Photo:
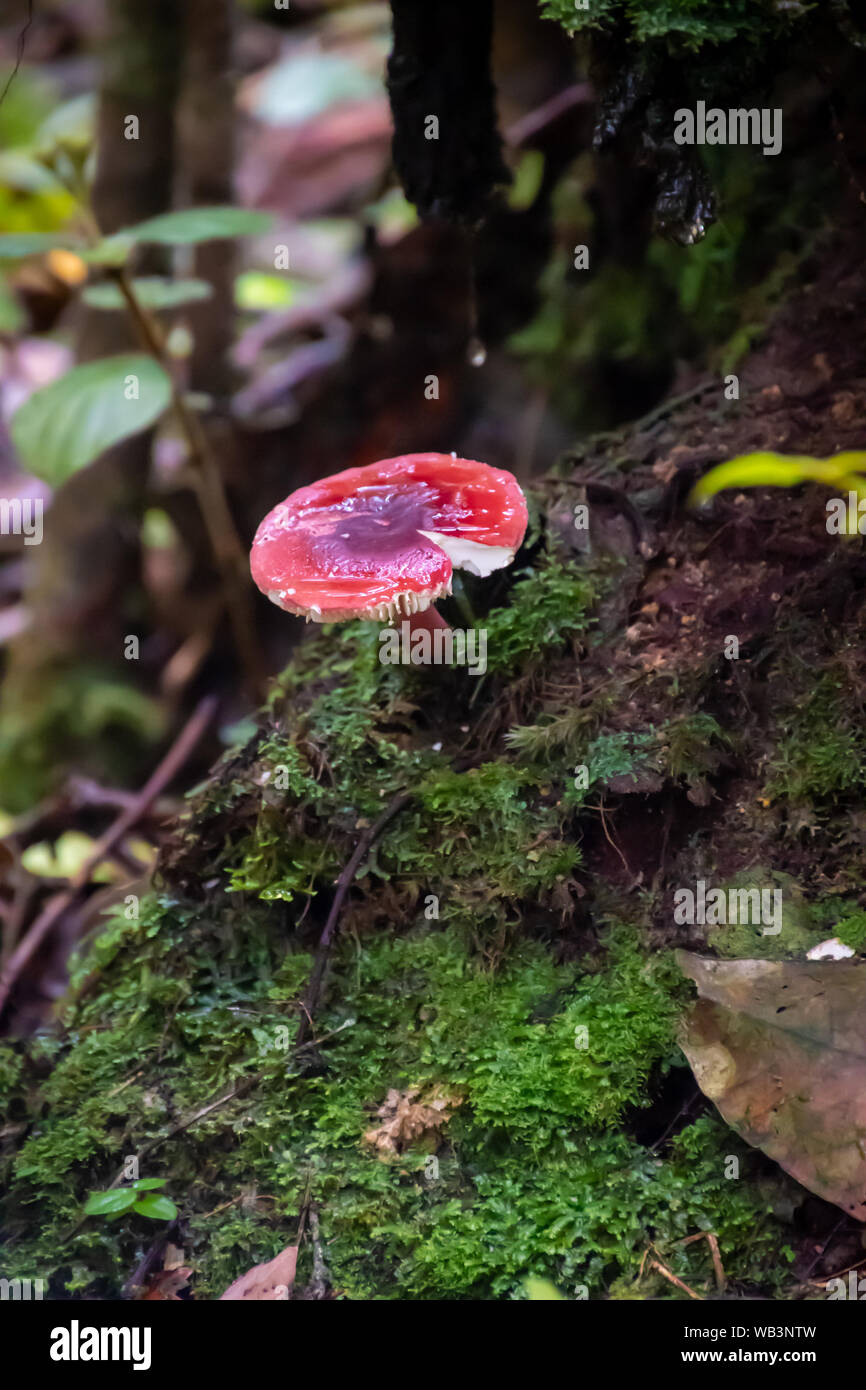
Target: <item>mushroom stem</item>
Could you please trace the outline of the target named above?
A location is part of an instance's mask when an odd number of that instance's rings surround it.
[[[410,627],[410,636],[420,630],[426,630],[432,632],[438,629],[450,629],[450,625],[441,615],[432,603],[428,608],[422,612],[411,615],[409,619]]]

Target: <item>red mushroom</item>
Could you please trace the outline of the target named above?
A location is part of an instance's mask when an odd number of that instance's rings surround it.
[[[432,604],[450,591],[454,567],[482,576],[511,563],[528,525],[525,497],[511,473],[452,455],[414,454],[349,469],[295,491],[266,516],[257,530],[251,553],[251,573],[257,585],[278,607],[318,623],[359,618],[392,621],[400,616],[411,619],[413,627],[445,625]]]

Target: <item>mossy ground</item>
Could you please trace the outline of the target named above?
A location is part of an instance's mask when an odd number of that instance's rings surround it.
[[[698,467],[759,447],[823,455],[857,444],[855,398],[866,320],[850,308],[866,299],[858,246],[835,248],[824,279],[782,313],[766,345],[744,369],[736,412],[716,392],[584,445],[536,487],[534,530],[511,572],[465,596],[488,633],[489,671],[380,665],[377,629],[358,625],[312,635],[278,682],[255,736],[216,765],[163,854],[155,892],[134,919],[117,916],[81,956],[56,1030],[2,1048],[4,1274],[48,1278],[53,1295],[116,1296],[155,1235],[142,1218],[82,1219],[82,1202],[139,1155],[142,1176],[164,1177],[181,1216],[172,1236],[194,1268],[196,1296],[216,1297],[239,1273],[294,1241],[301,1206],[314,1202],[333,1288],[357,1299],[520,1298],[529,1275],[548,1279],[570,1297],[687,1296],[641,1261],[651,1242],[668,1270],[702,1293],[714,1291],[711,1252],[699,1232],[715,1232],[731,1290],[794,1298],[815,1272],[815,1238],[827,1236],[828,1273],[857,1255],[860,1234],[739,1141],[701,1099],[675,1038],[690,991],[673,964],[674,947],[758,954],[754,933],[674,925],[673,891],[696,881],[782,886],[786,912],[773,952],[794,955],[837,931],[858,950],[866,937],[863,707],[866,664],[859,641],[866,567],[859,541],[828,536],[821,494],[770,491],[718,498],[709,514],[688,514],[680,501]],[[340,874],[362,832],[400,792],[412,797],[375,842],[348,895],[311,1045],[293,1050],[312,957]],[[377,1148],[390,1096],[445,1097],[441,1122]],[[575,530],[574,505],[590,500],[590,532]],[[304,1241],[298,1284],[311,1280],[312,1252]]]
[[[598,359],[711,361],[721,370],[711,393],[579,446],[537,489],[533,534],[513,571],[465,596],[488,633],[488,674],[380,665],[376,630],[355,624],[303,642],[249,742],[227,755],[192,797],[188,815],[164,853],[154,893],[133,917],[117,915],[80,957],[56,1030],[0,1046],[4,1275],[46,1278],[52,1296],[116,1297],[159,1229],[141,1218],[83,1219],[83,1201],[137,1156],[143,1177],[163,1177],[181,1215],[173,1231],[203,1299],[295,1240],[300,1209],[314,1203],[333,1289],[355,1299],[500,1299],[524,1296],[527,1277],[550,1279],[567,1297],[687,1297],[643,1261],[650,1244],[671,1274],[709,1295],[716,1283],[705,1231],[715,1233],[731,1292],[794,1297],[814,1263],[815,1234],[839,1228],[838,1212],[803,1223],[807,1194],[733,1134],[701,1099],[675,1039],[691,989],[673,964],[675,946],[740,954],[797,954],[832,933],[861,950],[866,940],[864,691],[862,551],[827,537],[819,497],[779,494],[719,499],[707,516],[686,516],[681,502],[697,470],[755,447],[819,455],[861,446],[866,294],[858,235],[817,258],[830,125],[796,180],[785,166],[730,158],[716,180],[728,212],[688,259],[655,241],[628,271],[600,256],[585,284],[562,251],[551,262],[540,312],[516,345],[536,357],[564,417],[588,419]],[[815,69],[811,40],[844,25],[847,8],[746,3],[595,3],[583,14],[568,0],[543,0],[542,13],[590,36],[602,59],[630,71],[636,41],[646,49],[646,107],[654,73],[684,102],[728,89],[769,92],[783,39]],[[697,880],[783,885],[783,934],[769,946],[746,927],[707,933],[673,926],[672,892]],[[294,1047],[315,945],[353,845],[397,793],[413,796],[374,844],[351,889],[315,1023],[316,1046]],[[441,1124],[382,1148],[370,1141],[391,1093],[447,1097]],[[45,729],[60,749],[67,716],[51,708],[30,740],[30,723],[6,729],[0,759],[34,764],[24,791],[40,790]],[[563,248],[593,237],[580,168],[559,193]],[[740,369],[790,275],[819,276]],[[89,720],[95,731],[120,721],[112,691]],[[735,406],[723,398],[720,373],[738,367],[742,394]],[[590,533],[575,531],[573,507],[590,501]],[[298,1285],[312,1279],[312,1246],[303,1243]],[[146,708],[124,721],[147,732]],[[849,1263],[828,1244],[829,1269]]]
[[[721,1154],[740,1156],[745,1174],[762,1169],[718,1120],[707,1117],[683,1130],[662,1153],[637,1140],[622,1120],[648,1100],[661,1076],[682,1064],[674,1044],[674,1020],[685,991],[667,956],[647,956],[638,928],[621,922],[602,930],[598,959],[559,965],[541,942],[517,942],[494,973],[486,969],[457,925],[435,930],[420,920],[401,935],[383,931],[367,942],[345,941],[332,980],[318,1065],[304,1069],[285,1045],[297,1026],[296,1000],[310,964],[305,952],[288,952],[270,911],[230,914],[216,931],[212,911],[189,911],[155,899],[137,924],[119,923],[100,943],[101,994],[81,1007],[41,1095],[42,1113],[18,1155],[7,1223],[9,1272],[51,1271],[53,1293],[115,1294],[136,1263],[148,1229],[140,1219],[111,1224],[92,1219],[75,1231],[87,1186],[103,1186],[122,1160],[252,1074],[260,1078],[245,1099],[227,1104],[141,1160],[148,1176],[165,1175],[184,1216],[184,1246],[198,1271],[197,1296],[216,1296],[244,1269],[287,1244],[306,1192],[319,1204],[334,1286],[354,1298],[500,1298],[517,1294],[529,1273],[554,1278],[564,1293],[602,1296],[617,1279],[632,1283],[650,1238],[680,1276],[701,1283],[711,1274],[706,1247],[676,1245],[699,1229],[717,1231],[733,1279],[778,1283],[780,1233],[771,1190],[725,1179]],[[385,1093],[440,1082],[461,1102],[434,1145],[438,1167],[429,1173],[429,1144],[384,1158],[363,1138]]]
[[[791,603],[806,690],[813,688],[806,651],[827,670],[803,707],[790,680],[777,705],[749,721],[735,716],[742,690],[707,638],[705,611],[659,660],[658,568],[603,528],[594,552],[576,560],[551,523],[534,541],[484,623],[493,660],[487,673],[380,665],[376,629],[359,625],[314,636],[279,681],[255,739],[228,754],[199,790],[163,859],[157,892],[131,921],[119,915],[79,961],[59,1033],[2,1051],[8,1122],[5,1270],[50,1278],[54,1295],[116,1295],[155,1231],[140,1218],[80,1220],[87,1191],[108,1185],[129,1155],[140,1155],[142,1176],[163,1176],[182,1216],[178,1230],[200,1297],[216,1297],[238,1274],[292,1242],[301,1205],[315,1202],[333,1287],[356,1299],[519,1298],[529,1275],[551,1279],[567,1296],[682,1296],[669,1281],[637,1274],[651,1241],[670,1271],[700,1290],[714,1283],[710,1248],[686,1237],[713,1230],[733,1287],[779,1296],[793,1288],[795,1187],[700,1105],[676,1040],[677,1019],[690,994],[671,957],[675,938],[666,906],[670,884],[756,865],[758,848],[783,871],[801,856],[789,822],[796,795],[811,793],[817,834],[835,849],[834,885],[809,883],[790,950],[819,939],[837,902],[857,928],[857,855],[845,853],[829,798],[856,796],[866,776],[853,729],[854,690],[838,667],[838,636]],[[414,797],[376,842],[353,887],[316,1025],[317,1047],[292,1050],[313,948],[350,847],[397,791]],[[367,1138],[389,1092],[448,1095],[442,1127],[383,1153]],[[785,624],[749,634],[748,689],[771,692]],[[749,840],[732,856],[726,817],[744,812],[728,790],[750,769]],[[672,557],[695,541],[682,535],[666,539]],[[305,1245],[298,1279],[309,1278],[311,1254]],[[628,622],[637,610],[654,630]]]

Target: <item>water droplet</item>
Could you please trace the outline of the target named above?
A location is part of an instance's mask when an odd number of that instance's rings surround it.
[[[470,343],[467,352],[467,359],[470,364],[475,367],[479,367],[483,366],[487,358],[487,350],[484,344],[478,338],[473,338]]]

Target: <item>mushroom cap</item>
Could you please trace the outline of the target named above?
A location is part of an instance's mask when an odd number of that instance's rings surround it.
[[[387,620],[419,612],[450,591],[453,567],[484,575],[510,563],[526,532],[527,505],[516,479],[507,471],[449,455],[429,453],[403,456],[345,470],[294,492],[263,519],[253,541],[250,572],[259,588],[278,606],[314,622],[332,622],[355,618]]]

